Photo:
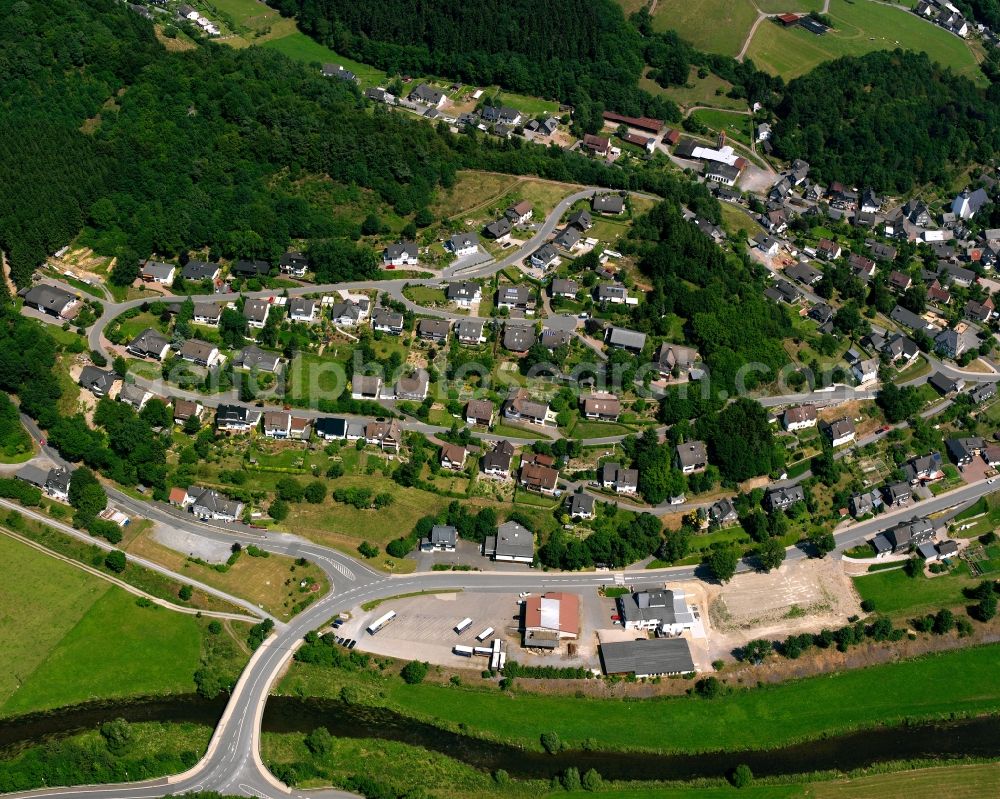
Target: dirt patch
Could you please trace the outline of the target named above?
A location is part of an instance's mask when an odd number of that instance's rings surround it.
[[[768,573],[740,574],[724,587],[707,586],[710,623],[714,631],[710,638],[714,655],[723,658],[747,642],[759,638],[782,638],[792,633],[842,626],[849,616],[860,612],[859,599],[840,562],[829,559],[811,560],[783,564],[778,570]]]

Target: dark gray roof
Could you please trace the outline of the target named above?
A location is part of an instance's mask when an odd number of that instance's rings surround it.
[[[643,333],[622,328],[616,327],[610,327],[607,336],[607,343],[612,346],[639,351],[643,350],[646,340],[646,335]]]
[[[201,280],[214,277],[220,269],[220,265],[216,263],[193,260],[183,266],[181,273],[184,280]]]
[[[40,284],[28,290],[24,295],[24,302],[43,310],[52,311],[59,314],[63,311],[66,305],[76,299],[75,295],[59,287],[46,284]]]
[[[661,638],[600,644],[600,650],[605,672],[609,674],[619,674],[654,675],[693,672],[695,668],[687,639],[681,638]]]

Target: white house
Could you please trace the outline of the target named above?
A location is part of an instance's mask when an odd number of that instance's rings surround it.
[[[414,265],[419,264],[418,249],[416,242],[408,242],[402,241],[387,246],[383,253],[383,265],[394,268],[399,266]]]
[[[454,253],[457,257],[463,257],[471,255],[477,252],[479,247],[479,238],[477,234],[473,232],[462,233],[451,236],[447,245],[449,250]]]

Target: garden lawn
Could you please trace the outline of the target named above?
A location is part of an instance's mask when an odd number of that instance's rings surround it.
[[[701,50],[733,56],[737,55],[757,15],[753,0],[662,0],[658,1],[653,20],[654,30],[674,29],[685,39]]]
[[[995,576],[996,568],[990,569],[996,562],[997,550],[996,546],[986,549],[991,560],[981,564],[988,570],[983,578],[972,578],[965,563],[954,566],[949,573],[929,578],[919,574],[912,578],[902,570],[871,573],[854,578],[854,584],[862,598],[874,602],[876,611],[890,615],[914,615],[935,611],[943,607],[953,607],[966,601],[962,594],[962,588],[975,586],[986,576]]]
[[[772,21],[761,22],[746,53],[758,67],[790,79],[803,74],[822,62],[849,55],[859,55],[876,50],[906,49],[925,52],[934,60],[962,75],[981,83],[986,82],[972,52],[964,41],[939,27],[912,14],[903,6],[892,6],[867,0],[831,0],[829,15],[834,21],[835,28],[823,36],[817,36],[799,27],[785,28]],[[693,3],[696,8],[703,4]]]
[[[0,673],[0,714],[10,715],[108,697],[189,691],[193,689],[192,674],[198,666],[201,636],[197,619],[158,607],[140,608],[133,595],[12,539],[0,535],[0,551],[6,570],[0,597],[0,638],[4,643],[4,666]]]
[[[336,63],[353,72],[357,75],[361,87],[366,88],[385,84],[387,80],[386,73],[371,66],[343,57],[299,31],[295,31],[285,36],[269,39],[263,42],[264,47],[278,51],[295,60],[310,63]]]
[[[537,750],[541,733],[554,731],[573,748],[589,738],[597,738],[603,748],[685,752],[775,747],[859,728],[897,724],[907,719],[994,712],[1000,709],[1000,683],[994,678],[1000,647],[994,645],[946,652],[921,658],[783,683],[734,693],[711,700],[690,697],[626,701],[498,692],[494,686],[481,689],[429,683],[407,686],[399,677],[368,674],[361,678],[346,672],[295,663],[280,687],[282,693],[335,696],[348,680],[358,684],[360,702],[386,705],[418,718],[453,728],[463,725],[467,733],[512,742]],[[926,691],[926,685],[950,685],[948,692]],[[635,736],[636,729],[645,731],[641,739]]]

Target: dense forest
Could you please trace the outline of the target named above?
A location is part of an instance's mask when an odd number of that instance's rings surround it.
[[[897,50],[874,52],[858,58],[843,58],[819,65],[811,72],[790,82],[777,111],[779,122],[774,133],[774,148],[784,158],[803,158],[811,164],[814,175],[822,181],[839,180],[851,185],[871,185],[880,190],[904,192],[923,182],[945,182],[956,166],[990,160],[1000,146],[1000,87],[996,83],[984,92],[969,81],[932,62],[927,55]]]
[[[0,246],[8,255],[15,283],[25,285],[34,267],[85,228],[87,244],[129,268],[152,253],[169,256],[208,246],[213,257],[276,259],[292,238],[311,240],[310,250],[323,251],[322,242],[341,234],[336,221],[291,192],[297,177],[321,173],[340,183],[372,189],[400,215],[420,217],[438,187],[451,185],[458,168],[479,168],[617,188],[643,189],[697,205],[708,218],[719,217],[714,201],[687,180],[648,166],[614,168],[577,154],[476,135],[454,136],[445,125],[433,126],[381,108],[370,110],[352,84],[324,79],[317,71],[262,48],[239,50],[209,43],[187,53],[167,53],[156,41],[150,24],[112,0],[0,0],[0,10],[11,23],[0,29],[0,179]],[[356,277],[368,275],[364,263]]]
[[[637,220],[631,232],[629,247],[639,255],[639,268],[652,280],[653,288],[647,295],[647,302],[635,309],[634,322],[638,329],[659,335],[668,335],[673,314],[685,320],[685,339],[697,346],[711,372],[714,386],[731,390],[735,386],[739,369],[749,363],[762,364],[764,371],[747,373],[745,385],[751,389],[759,380],[768,381],[789,361],[781,343],[790,333],[790,323],[784,309],[766,299],[763,294],[764,284],[760,269],[746,257],[724,252],[696,227],[683,219],[679,207],[670,202],[663,202]]]
[[[603,109],[673,119],[679,118],[675,104],[637,89],[644,65],[640,35],[613,0],[592,0],[582,6],[577,0],[508,0],[502,3],[491,0],[383,0],[364,4],[348,0],[268,0],[282,14],[296,17],[302,30],[338,52],[393,73],[434,74],[485,85],[498,84],[507,89],[555,99],[574,106],[575,119],[590,131],[598,129]]]

